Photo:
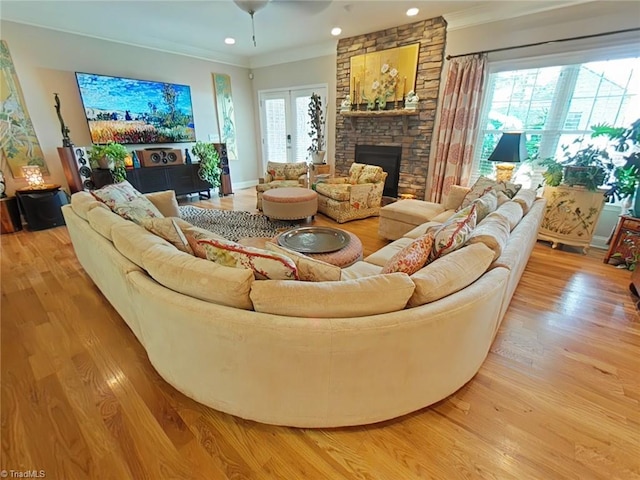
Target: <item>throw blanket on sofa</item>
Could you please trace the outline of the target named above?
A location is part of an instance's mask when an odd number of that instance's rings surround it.
[[[234,211],[202,208],[193,206],[179,206],[181,218],[195,226],[206,229],[227,239],[233,241],[248,237],[272,237],[285,230],[299,226],[299,222],[276,220],[272,221],[266,216],[243,211]]]

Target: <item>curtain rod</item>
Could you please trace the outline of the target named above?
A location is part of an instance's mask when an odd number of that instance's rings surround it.
[[[640,31],[640,27],[633,28],[609,32],[601,33],[561,39],[532,43],[508,47],[499,48],[482,51],[479,51],[471,53],[455,55],[447,55],[445,60],[467,56],[498,52],[530,47],[545,45],[555,43],[593,38],[617,34]]]

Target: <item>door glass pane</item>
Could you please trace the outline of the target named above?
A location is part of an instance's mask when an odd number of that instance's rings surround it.
[[[308,149],[311,144],[311,137],[309,136],[310,128],[310,119],[307,112],[311,97],[309,96],[300,96],[295,98],[294,115],[295,135],[294,162],[299,162],[308,161],[309,157]]]
[[[282,97],[277,99],[266,99],[264,104],[265,106],[265,117],[266,121],[264,126],[266,139],[265,144],[265,149],[266,161],[283,162],[287,162],[287,151],[286,112],[285,101]]]

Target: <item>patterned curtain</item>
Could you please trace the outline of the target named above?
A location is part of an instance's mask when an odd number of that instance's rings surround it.
[[[477,125],[485,80],[486,54],[455,58],[450,61],[442,103],[439,127],[436,133],[437,137],[436,155],[429,169],[432,173],[430,180],[430,201],[439,202],[447,195],[451,185],[466,185],[470,176]]]

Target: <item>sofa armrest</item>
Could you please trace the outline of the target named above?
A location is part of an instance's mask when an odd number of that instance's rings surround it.
[[[350,189],[350,198],[349,200],[350,206],[356,209],[364,208],[368,207],[369,200],[368,202],[369,193],[373,190],[374,184],[368,183],[360,184],[352,185]]]
[[[307,174],[303,174],[298,177],[298,181],[303,188],[307,188],[308,186],[308,176]]]

